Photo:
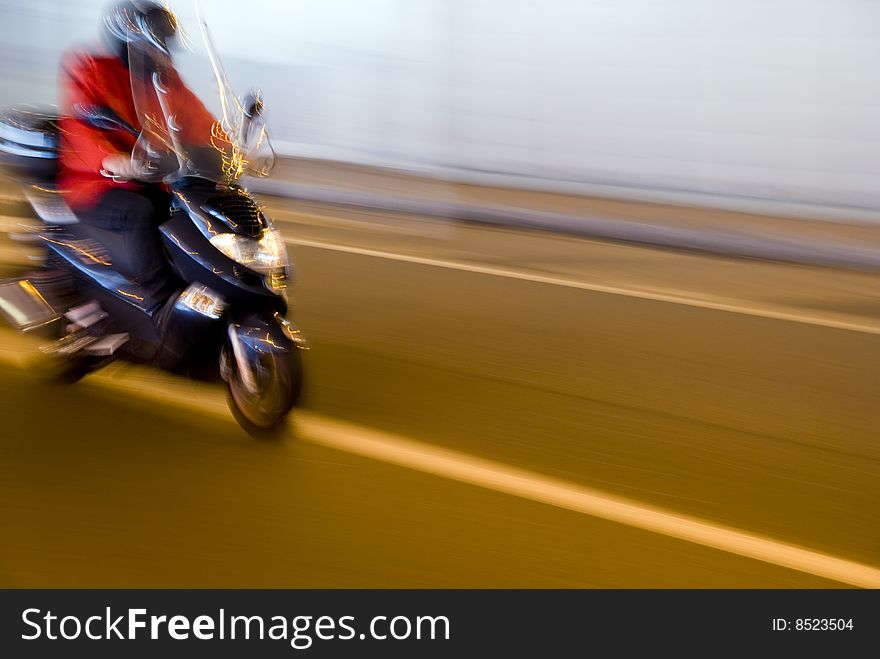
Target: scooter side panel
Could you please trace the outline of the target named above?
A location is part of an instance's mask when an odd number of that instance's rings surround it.
[[[81,240],[66,232],[53,232],[40,235],[48,250],[59,258],[64,265],[79,281],[78,292],[85,300],[95,300],[108,315],[108,332],[126,332],[132,337],[131,346],[127,346],[126,351],[134,351],[139,359],[149,359],[154,351],[158,337],[144,303],[146,297],[140,287],[112,269],[111,265],[94,241]]]

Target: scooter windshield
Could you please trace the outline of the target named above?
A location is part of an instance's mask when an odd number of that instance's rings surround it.
[[[207,26],[202,24],[200,44],[191,44],[179,59],[183,60],[183,68],[164,50],[151,43],[130,43],[129,48],[129,65],[133,98],[141,129],[133,154],[134,159],[146,173],[145,179],[170,181],[189,175],[231,184],[245,174],[267,176],[274,164],[274,157],[260,112],[261,108],[257,100],[241,101],[233,92],[211,42]],[[197,78],[198,87],[189,87],[180,69]],[[194,89],[203,90],[203,98],[216,109],[212,113]],[[215,99],[208,98],[207,90],[214,90]]]

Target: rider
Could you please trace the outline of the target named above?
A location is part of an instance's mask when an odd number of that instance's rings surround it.
[[[68,56],[62,68],[61,83],[62,107],[59,184],[70,206],[88,233],[103,245],[114,268],[140,284],[145,293],[147,310],[157,319],[156,313],[179,287],[165,256],[158,227],[167,217],[170,206],[170,195],[165,185],[138,180],[148,177],[132,156],[138,137],[124,131],[99,129],[81,119],[83,108],[96,107],[110,110],[138,131],[143,128],[132,90],[129,53],[142,54],[152,62],[162,61],[167,79],[174,88],[175,112],[187,131],[208,135],[216,128],[216,121],[199,100],[182,82],[171,64],[171,54],[177,31],[177,19],[171,11],[156,1],[129,0],[120,3],[107,12],[103,20],[103,33],[110,51],[106,53],[75,53]],[[160,108],[153,108],[154,116],[162,114]],[[149,100],[139,99],[142,107]]]

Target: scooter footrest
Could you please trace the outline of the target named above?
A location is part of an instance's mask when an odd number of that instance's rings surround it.
[[[67,326],[67,331],[72,332],[81,329],[85,329],[95,324],[108,317],[108,313],[101,311],[82,318]]]
[[[73,355],[85,349],[92,344],[98,341],[98,337],[87,335],[76,336],[72,334],[52,343],[40,347],[41,351],[50,355],[59,355],[66,356]]]
[[[107,335],[86,346],[84,350],[85,354],[97,356],[109,356],[115,353],[117,349],[129,341],[129,334],[125,333]]]
[[[87,327],[106,316],[99,305],[96,301],[92,301],[77,306],[68,310],[64,315],[72,322],[83,327]]]

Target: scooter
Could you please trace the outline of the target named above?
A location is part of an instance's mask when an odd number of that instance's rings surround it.
[[[0,113],[0,148],[5,164],[17,173],[33,210],[43,222],[30,237],[44,248],[45,261],[40,272],[0,284],[0,312],[22,332],[37,332],[50,339],[44,350],[57,378],[71,383],[115,360],[144,364],[189,377],[226,382],[231,412],[244,429],[254,436],[277,434],[300,395],[303,379],[302,352],[309,348],[305,337],[288,319],[287,291],[291,269],[282,235],[244,187],[229,177],[227,160],[222,169],[194,166],[195,156],[176,150],[179,166],[160,177],[172,193],[170,213],[160,229],[169,262],[186,289],[162,308],[161,333],[154,317],[161,310],[149,305],[149,295],[135,282],[122,275],[64,202],[64,196],[54,187],[58,144],[58,116],[19,106]],[[77,118],[103,130],[118,130],[144,136],[104,107],[77,107]],[[241,103],[240,135],[250,134],[263,106],[258,96]],[[167,86],[155,72],[149,77],[163,109],[166,105]]]

